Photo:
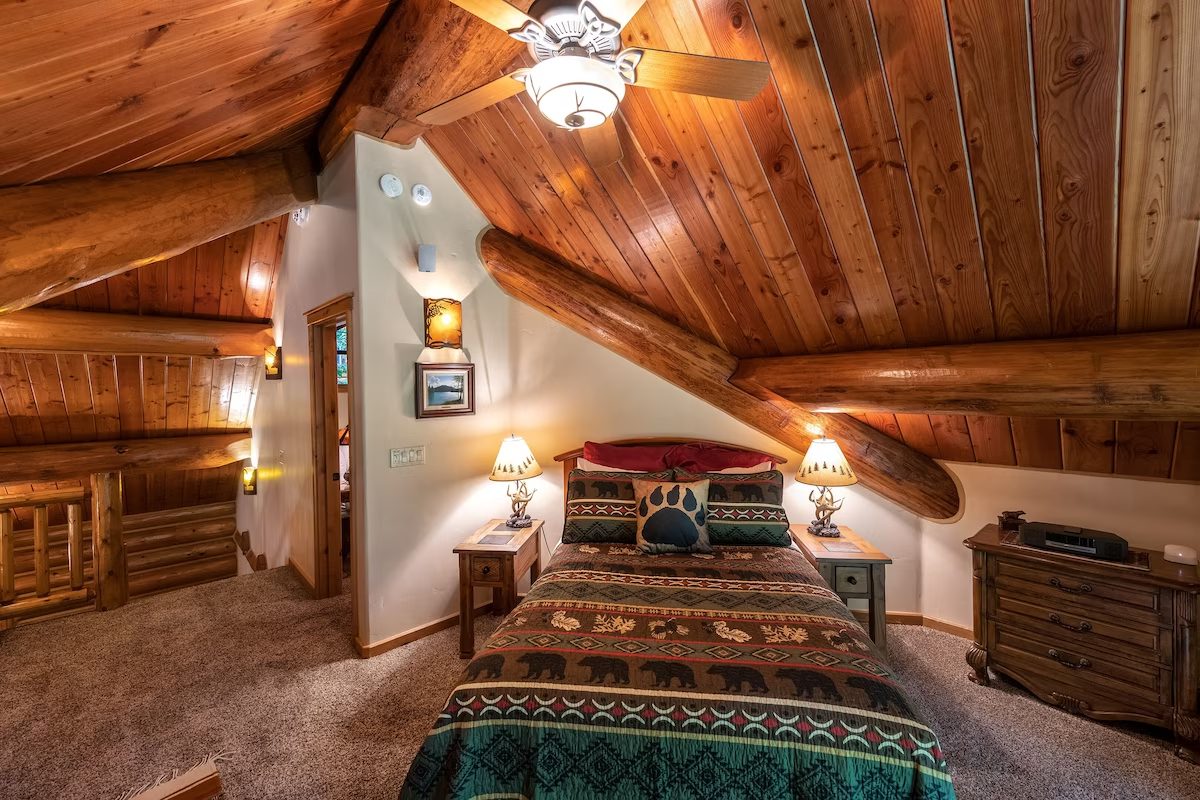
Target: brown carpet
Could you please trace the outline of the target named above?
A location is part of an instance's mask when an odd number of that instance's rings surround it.
[[[231,753],[220,765],[228,800],[394,798],[408,764],[464,666],[457,656],[456,628],[363,662],[350,647],[348,597],[313,602],[286,568],[242,577],[146,599],[106,614],[86,614],[0,633],[0,799],[90,798],[106,800],[174,768],[187,768],[209,753]],[[891,626],[891,656],[928,720],[941,734],[963,800],[1046,798],[1102,800],[1181,800],[1200,794],[1200,769],[1177,760],[1163,742],[1129,730],[1099,725],[1053,710],[1011,687],[981,689],[966,681],[962,639],[928,630]],[[476,633],[484,637],[498,619],[484,616]]]

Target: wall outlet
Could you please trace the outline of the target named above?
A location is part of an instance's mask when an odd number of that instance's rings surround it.
[[[423,465],[425,462],[425,445],[400,448],[394,448],[390,450],[390,467],[393,468],[408,466]]]

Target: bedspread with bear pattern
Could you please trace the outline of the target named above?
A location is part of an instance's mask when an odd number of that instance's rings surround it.
[[[892,670],[844,605],[797,550],[777,547],[717,547],[712,554],[644,555],[628,544],[561,545],[546,571],[470,663],[408,771],[401,798],[672,798],[953,799],[954,792],[937,736],[916,717]]]

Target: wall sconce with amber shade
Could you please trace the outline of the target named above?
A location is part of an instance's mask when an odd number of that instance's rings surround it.
[[[434,349],[447,348],[462,349],[462,311],[461,302],[453,299],[426,299],[424,301],[425,334],[425,347]]]
[[[268,380],[282,380],[283,359],[282,348],[274,346],[269,348],[265,351],[264,358],[265,378]]]
[[[244,467],[242,471],[242,489],[244,495],[257,495],[257,483],[258,471],[256,467]]]

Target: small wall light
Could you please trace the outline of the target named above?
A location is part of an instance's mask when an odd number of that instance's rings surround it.
[[[264,358],[265,376],[267,380],[282,380],[283,358],[282,347],[269,347],[265,352]]]
[[[461,302],[453,299],[427,299],[424,302],[425,334],[425,347],[430,348],[451,348],[462,349],[462,319]]]
[[[244,467],[242,473],[242,489],[244,495],[257,495],[257,467]]]

